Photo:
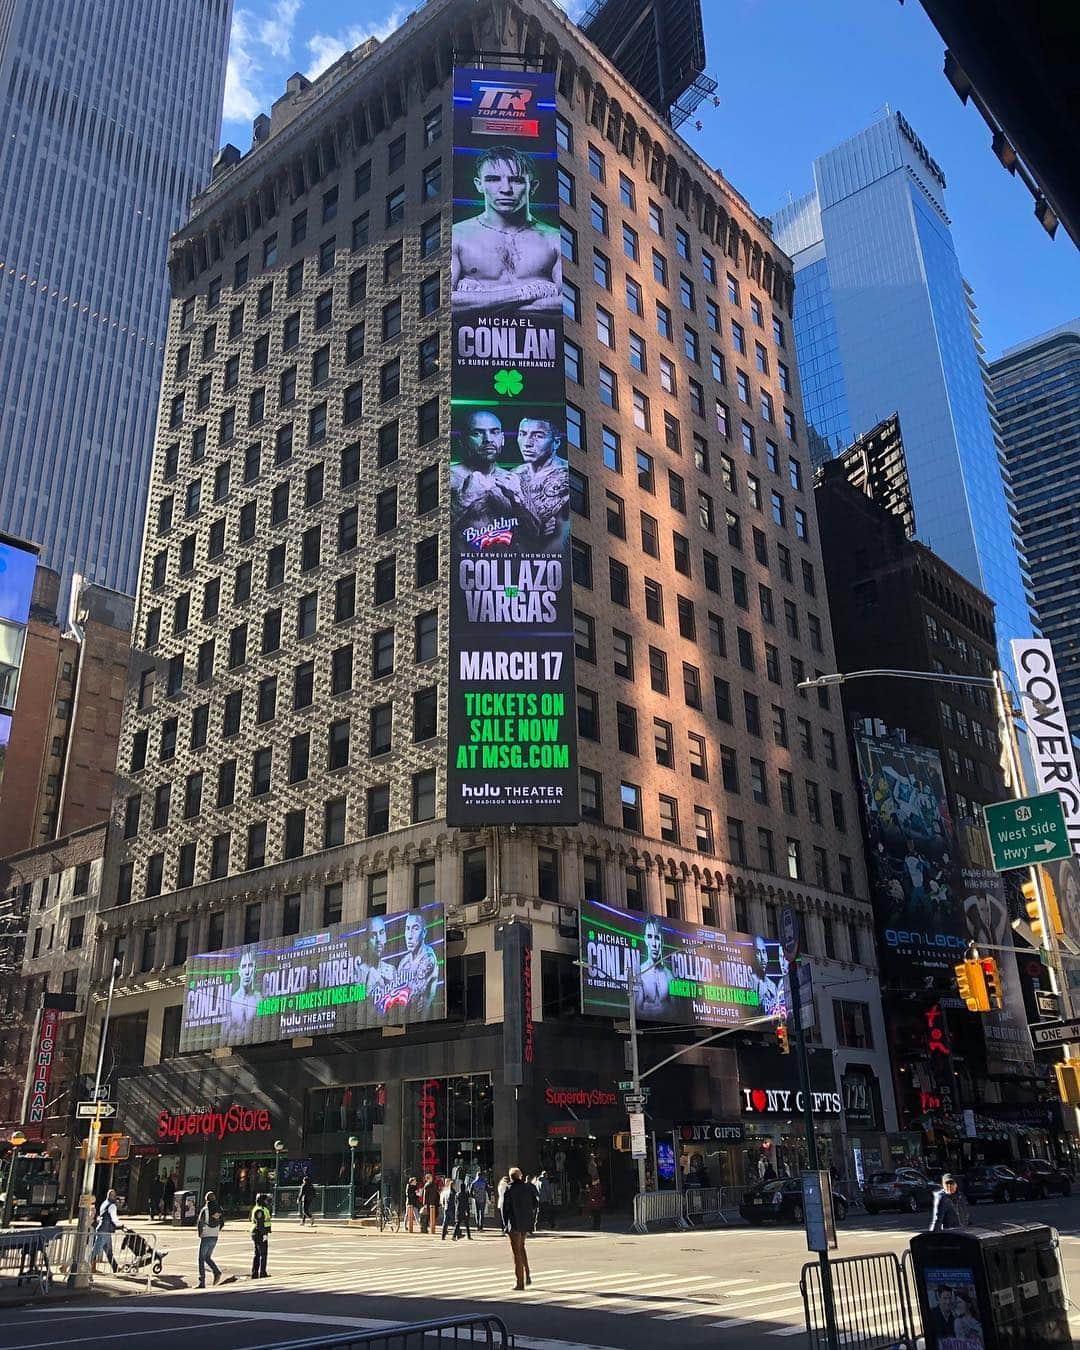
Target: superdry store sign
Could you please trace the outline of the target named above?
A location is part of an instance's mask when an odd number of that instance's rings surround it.
[[[451,549],[447,818],[452,825],[577,823],[578,815],[569,516],[569,467],[566,455],[560,240],[556,164],[554,76],[545,74],[461,68],[454,75],[454,213],[451,273],[452,338]]]
[[[229,1135],[266,1133],[273,1129],[270,1112],[265,1109],[244,1107],[234,1103],[222,1111],[204,1108],[188,1113],[175,1114],[167,1111],[159,1112],[157,1129],[157,1140],[178,1143],[187,1138],[197,1137],[223,1140]]]

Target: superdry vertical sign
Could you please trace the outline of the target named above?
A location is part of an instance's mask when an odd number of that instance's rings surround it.
[[[554,78],[545,74],[462,68],[454,76],[454,212],[451,276],[453,346],[452,369],[450,653],[447,820],[457,826],[508,823],[574,823],[578,819],[569,517],[569,467],[566,455],[560,244],[556,170]]]

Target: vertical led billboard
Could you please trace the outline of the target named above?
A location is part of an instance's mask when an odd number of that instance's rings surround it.
[[[935,750],[864,736],[855,737],[874,911],[887,973],[903,984],[922,984],[925,976],[933,976],[936,984],[952,983],[952,968],[968,946],[953,824],[948,807],[939,753]]]
[[[452,825],[575,823],[578,818],[569,516],[569,467],[566,455],[560,243],[556,164],[554,76],[538,73],[460,68],[454,75],[454,215],[451,270],[452,356],[450,651],[447,818]]]

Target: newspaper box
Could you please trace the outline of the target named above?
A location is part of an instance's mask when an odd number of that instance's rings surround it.
[[[1044,1224],[1027,1224],[1000,1231],[966,1228],[916,1234],[911,1241],[914,1279],[924,1327],[926,1350],[1048,1350],[1071,1345],[1066,1297],[1056,1232]]]
[[[173,1204],[172,1223],[177,1226],[192,1226],[196,1224],[198,1205],[198,1199],[196,1191],[182,1190],[176,1190],[173,1197]]]

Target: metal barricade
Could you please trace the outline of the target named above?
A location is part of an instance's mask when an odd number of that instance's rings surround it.
[[[729,1222],[723,1212],[723,1191],[719,1188],[699,1188],[695,1187],[684,1190],[684,1217],[689,1227],[710,1222]]]
[[[58,1277],[66,1275],[74,1268],[79,1248],[80,1236],[77,1226],[0,1231],[0,1277],[14,1276],[17,1286],[41,1295],[47,1294],[52,1284]],[[88,1247],[93,1238],[93,1233],[84,1233],[81,1240]]]
[[[486,1314],[397,1325],[364,1332],[356,1332],[289,1342],[290,1350],[352,1350],[356,1347],[374,1347],[378,1350],[454,1350],[458,1347],[481,1347],[485,1350],[511,1350],[514,1341],[501,1317]],[[281,1342],[274,1342],[251,1350],[277,1350]]]
[[[905,1272],[898,1257],[890,1252],[830,1260],[834,1304],[840,1339],[846,1350],[883,1350],[887,1347],[915,1347],[918,1328]],[[817,1350],[828,1345],[822,1292],[820,1263],[812,1262],[804,1265],[799,1285],[804,1307],[809,1350]]]
[[[674,1223],[677,1228],[684,1229],[688,1227],[683,1211],[682,1196],[674,1190],[648,1191],[634,1196],[632,1230],[639,1233],[647,1233],[649,1223]]]

